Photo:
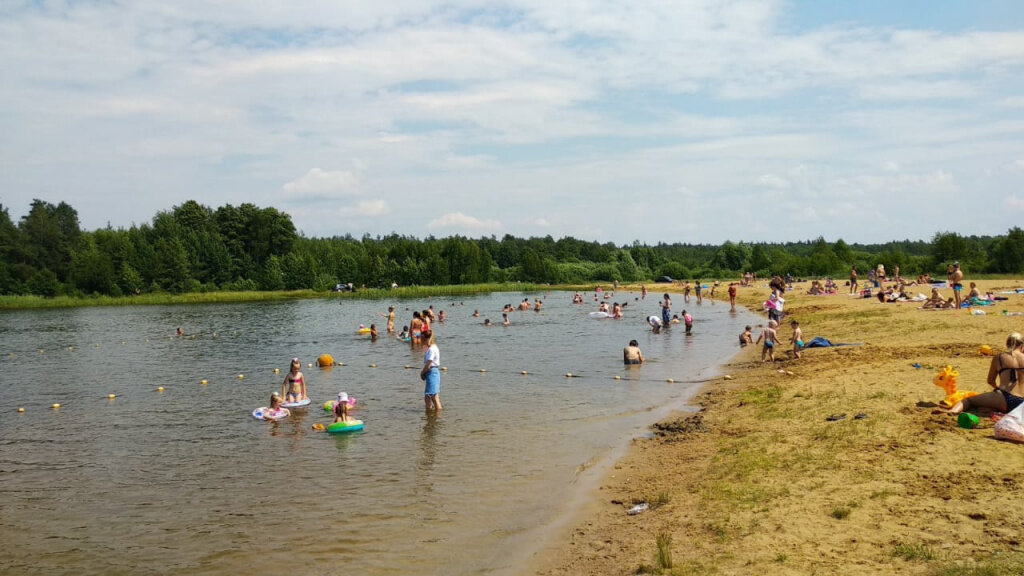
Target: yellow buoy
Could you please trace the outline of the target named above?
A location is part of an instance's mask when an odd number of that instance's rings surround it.
[[[243,379],[244,378],[244,374],[239,374],[237,378],[239,379]]]
[[[724,378],[726,380],[732,380],[733,378],[733,376],[729,375],[725,375]]]
[[[62,406],[58,403],[54,403],[53,405],[52,403],[52,408],[54,409],[58,409]]]
[[[566,373],[565,377],[566,376],[568,378],[572,378],[573,376],[573,374],[571,373]]]
[[[20,413],[24,413],[25,411],[26,410],[22,407],[20,407],[16,410]]]
[[[157,388],[156,391],[161,392],[165,391],[164,390],[164,387],[161,386]]]
[[[410,365],[406,365],[405,364],[404,369],[411,369],[411,366]]]
[[[324,353],[318,357],[317,364],[321,367],[326,367],[333,366],[335,363],[333,357],[329,354]]]
[[[208,383],[206,379],[202,379],[200,383],[203,385],[206,385]]]
[[[116,395],[114,394],[108,394],[107,398],[111,400],[115,399]]]
[[[448,371],[448,368],[444,366],[443,366],[439,369],[442,371]]]
[[[68,345],[67,350],[72,351],[74,350],[74,347],[73,346],[69,346]]]
[[[273,371],[273,373],[278,374],[280,372],[279,368],[274,368]]]
[[[521,372],[522,375],[527,375],[528,373],[528,372],[524,370],[522,371]]]
[[[667,381],[667,383],[673,383],[675,382],[673,378],[668,378]]]
[[[345,366],[345,363],[341,362],[337,362],[337,365],[340,366]]]
[[[621,376],[615,376],[614,379],[617,380],[621,380]]]
[[[312,368],[313,366],[313,364],[312,363],[308,363],[307,366],[308,368]]]
[[[487,370],[482,368],[478,371],[481,373],[485,373]]]
[[[369,367],[371,368],[375,368],[378,366],[375,364],[370,364]]]

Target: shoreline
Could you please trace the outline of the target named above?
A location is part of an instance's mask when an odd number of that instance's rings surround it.
[[[991,421],[985,416],[979,429],[965,430],[935,404],[944,396],[931,380],[940,367],[949,364],[960,372],[960,389],[982,392],[990,360],[977,352],[982,343],[1001,351],[1007,332],[1022,329],[1023,320],[999,314],[999,310],[1024,311],[1024,296],[1011,296],[979,317],[966,311],[921,311],[916,303],[885,304],[846,295],[808,296],[805,282],[787,293],[787,314],[776,364],[761,364],[759,345],[742,348],[722,366],[733,378],[708,381],[692,398],[698,414],[675,413],[654,425],[654,437],[633,439],[625,455],[602,476],[590,502],[566,525],[571,526],[534,554],[523,573],[550,576],[580,574],[671,573],[658,559],[658,538],[668,539],[672,567],[685,573],[735,573],[755,570],[771,574],[820,573],[868,574],[885,573],[931,574],[943,569],[984,570],[986,574],[1018,574],[1024,555],[1018,535],[1024,528],[1024,512],[1019,511],[1024,485],[1017,477],[1024,446],[992,440]],[[862,345],[804,350],[802,359],[788,359],[789,319],[799,318],[806,342],[816,336]],[[768,294],[767,287],[741,288],[737,304],[753,310]],[[634,498],[654,494],[668,500],[636,516],[625,513]],[[1020,280],[978,281],[983,292],[1019,289]]]
[[[723,381],[728,368],[745,351],[741,348],[730,355],[726,355],[717,363],[706,368],[701,372],[704,376],[690,383],[696,386],[691,395],[679,402],[651,409],[653,416],[648,424],[634,430],[618,445],[602,456],[596,466],[589,466],[578,475],[574,483],[583,478],[583,485],[571,490],[573,501],[565,506],[568,513],[547,524],[540,532],[540,540],[533,539],[532,553],[525,557],[524,565],[517,568],[500,571],[495,574],[544,574],[558,563],[558,557],[573,544],[570,532],[574,526],[595,516],[602,507],[600,496],[606,485],[615,478],[624,461],[636,450],[637,443],[649,440],[657,434],[656,429],[659,424],[672,420],[689,418],[700,413],[702,408],[696,401],[707,391],[708,387]],[[754,312],[737,301],[737,313],[757,316]],[[669,291],[673,298],[677,297],[682,301],[684,294]],[[715,302],[728,306],[728,299]],[[623,289],[634,290],[634,286],[627,286]]]

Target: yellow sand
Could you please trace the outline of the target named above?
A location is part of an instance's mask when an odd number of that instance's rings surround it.
[[[704,408],[697,416],[681,415],[655,426],[656,438],[635,440],[626,457],[616,464],[568,532],[537,555],[526,573],[549,575],[662,573],[669,574],[934,574],[941,569],[962,568],[957,574],[1024,574],[1024,445],[994,440],[988,413],[981,413],[980,429],[959,429],[953,416],[935,406],[945,395],[931,380],[943,365],[952,365],[960,374],[960,390],[988,391],[985,380],[991,359],[978,353],[983,343],[1000,352],[1009,331],[1024,331],[1024,317],[1003,316],[1000,311],[1024,312],[1024,293],[984,308],[985,316],[961,311],[921,311],[918,303],[879,303],[877,299],[805,295],[809,282],[787,294],[786,318],[780,330],[776,364],[760,363],[760,345],[741,350],[724,372],[734,378],[713,381],[695,401]],[[790,319],[800,320],[805,342],[820,335],[834,342],[864,343],[858,346],[804,350],[803,359],[790,360]],[[767,287],[740,288],[739,302],[756,311],[769,293]],[[657,542],[659,536],[671,538],[672,569],[662,569]],[[981,290],[1001,291],[1024,287],[1020,280],[980,281]],[[628,516],[627,509],[640,500],[652,504],[646,512]],[[827,421],[829,415],[847,414],[843,420]],[[930,293],[928,287],[911,287],[912,292]]]

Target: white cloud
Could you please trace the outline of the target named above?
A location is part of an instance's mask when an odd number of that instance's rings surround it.
[[[368,216],[368,217],[385,215],[390,212],[390,208],[386,201],[382,200],[374,200],[370,201],[358,202],[355,206],[343,208],[339,210],[340,214],[346,216]]]
[[[883,170],[890,172],[900,172],[900,165],[898,162],[889,160],[891,161],[886,161],[883,165]]]
[[[1018,211],[1024,210],[1024,200],[1019,195],[1014,194],[1006,197],[1004,201],[1004,205],[1008,208]]]
[[[543,218],[538,218],[533,221],[534,225],[539,227],[546,228],[551,227],[551,223],[547,219]]]
[[[494,232],[500,230],[502,226],[500,222],[495,220],[483,220],[457,212],[445,214],[438,218],[430,221],[427,226],[429,230],[469,231],[482,233],[483,232]]]
[[[781,190],[790,188],[791,184],[789,180],[775,174],[763,174],[758,180],[759,184],[764,187],[777,190]]]
[[[327,199],[351,195],[358,192],[358,177],[351,171],[325,171],[318,168],[312,168],[304,175],[282,186],[283,191],[288,197],[303,199]]]

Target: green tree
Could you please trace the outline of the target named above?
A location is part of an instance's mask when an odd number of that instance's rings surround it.
[[[1017,273],[1024,272],[1024,231],[1019,227],[1013,227],[1008,232],[1007,236],[996,240],[991,251],[991,268],[993,272],[1004,273]]]
[[[947,264],[964,259],[968,254],[968,245],[966,240],[960,235],[954,232],[937,232],[932,239],[931,247],[932,271],[944,271]]]
[[[77,212],[69,205],[63,202],[55,206],[50,203],[37,199],[32,202],[29,213],[20,221],[20,230],[24,235],[28,247],[27,254],[30,264],[39,269],[48,269],[54,272],[59,282],[64,282],[68,277],[72,249],[77,241],[80,232]]]

